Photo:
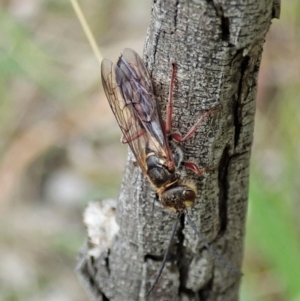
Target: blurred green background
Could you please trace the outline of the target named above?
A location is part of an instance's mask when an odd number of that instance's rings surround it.
[[[99,66],[69,2],[56,0],[5,0],[0,6],[0,188],[0,300],[44,300],[48,301],[89,300],[74,274],[77,253],[83,243],[85,233],[82,221],[82,211],[89,200],[102,197],[117,198],[127,151],[119,142],[120,134],[101,88]],[[300,2],[295,0],[282,5],[281,20],[274,20],[266,39],[259,79],[255,132],[251,168],[250,198],[248,216],[243,282],[241,293],[241,301],[293,301],[300,300],[300,204],[298,200],[300,192],[300,104]],[[82,8],[103,55],[112,59],[117,58],[124,47],[131,47],[141,54],[150,16],[150,1],[128,0],[84,0]]]

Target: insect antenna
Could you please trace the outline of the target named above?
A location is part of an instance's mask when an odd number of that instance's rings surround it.
[[[211,255],[223,266],[232,272],[233,273],[242,276],[243,274],[242,272],[236,269],[226,262],[215,250],[211,247],[206,239],[199,231],[190,217],[187,210],[184,211],[186,212],[184,212],[187,219],[188,224],[190,225],[196,235],[197,235],[199,239],[204,245]]]
[[[178,223],[179,219],[180,219],[181,213],[180,212],[177,217],[173,224],[171,235],[168,245],[168,246],[165,252],[163,260],[158,273],[155,280],[150,289],[147,293],[146,296],[148,296],[152,291],[158,282],[161,275],[164,269],[167,258],[168,255],[170,250],[173,239],[174,238]]]

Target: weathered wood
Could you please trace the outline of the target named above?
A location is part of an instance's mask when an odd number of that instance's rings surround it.
[[[248,188],[249,162],[253,133],[257,79],[264,39],[273,18],[279,16],[280,5],[278,0],[229,1],[179,0],[154,0],[151,21],[148,32],[144,55],[145,63],[152,74],[155,90],[164,117],[171,71],[171,62],[176,62],[178,69],[175,84],[174,100],[175,104],[173,128],[183,134],[194,124],[203,112],[218,104],[220,108],[205,120],[194,136],[183,144],[184,153],[187,160],[211,169],[200,179],[188,171],[186,175],[197,182],[198,192],[197,205],[190,210],[193,221],[215,250],[232,266],[240,268],[242,263]],[[154,290],[149,296],[145,296],[155,278],[169,239],[175,215],[162,207],[158,201],[154,191],[135,164],[131,154],[129,155],[117,207],[117,222],[120,228],[117,236],[98,234],[98,239],[107,239],[112,242],[110,246],[90,245],[82,255],[78,270],[88,289],[92,299],[117,301],[126,300],[214,300],[231,301],[238,300],[240,278],[216,262],[194,235],[191,228],[187,226],[183,217],[172,246],[170,257],[161,278]]]

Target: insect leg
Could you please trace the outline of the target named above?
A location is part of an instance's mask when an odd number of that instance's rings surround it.
[[[200,167],[194,163],[190,162],[184,162],[186,161],[182,162],[185,167],[193,171],[196,175],[200,176],[204,174],[207,170],[206,168]]]
[[[208,116],[220,106],[218,105],[215,106],[203,114],[198,120],[189,130],[183,138],[180,133],[176,132],[172,134],[172,138],[178,142],[183,142],[191,138],[205,118]]]

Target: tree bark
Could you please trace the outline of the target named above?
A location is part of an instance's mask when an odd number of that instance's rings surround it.
[[[173,129],[184,135],[203,113],[214,106],[219,105],[218,109],[205,119],[192,138],[183,143],[185,159],[210,169],[201,179],[187,171],[187,176],[197,183],[198,193],[196,205],[190,209],[191,216],[197,227],[211,245],[231,266],[240,269],[242,263],[248,190],[249,162],[253,133],[257,79],[264,39],[273,18],[279,18],[280,4],[278,0],[229,1],[179,0],[153,0],[152,15],[145,46],[144,59],[152,76],[156,95],[164,118],[168,94],[172,61],[177,65],[174,96]],[[182,217],[176,233],[168,260],[162,275],[151,295],[145,296],[156,276],[169,240],[173,223],[176,215],[161,206],[153,189],[134,162],[134,158],[129,154],[117,207],[116,221],[120,228],[117,234],[100,231],[108,222],[103,217],[103,203],[88,209],[85,214],[85,222],[88,227],[89,243],[81,255],[78,271],[93,300],[208,300],[237,301],[240,277],[222,266],[210,255]]]

